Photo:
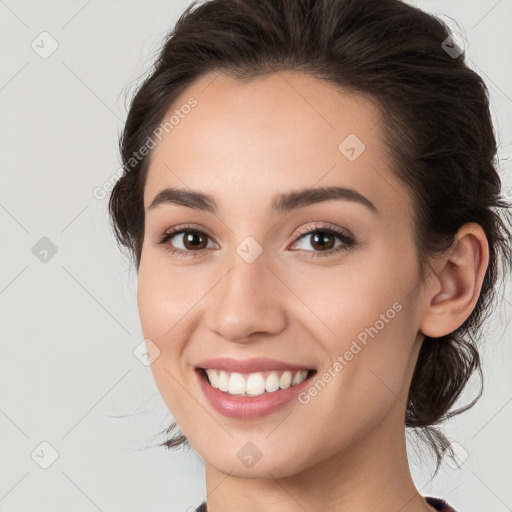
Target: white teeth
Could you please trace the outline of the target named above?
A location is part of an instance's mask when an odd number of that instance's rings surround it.
[[[246,393],[252,396],[257,396],[263,394],[265,391],[265,384],[266,382],[261,373],[253,373],[248,376],[246,383],[246,387],[241,394]]]
[[[282,389],[286,389],[291,386],[292,380],[292,373],[288,371],[284,372],[280,379],[279,383],[279,387]]]
[[[265,387],[265,388],[267,392],[271,392],[275,391],[279,389],[279,377],[276,375],[278,374],[274,372],[270,374],[269,374],[266,380]]]
[[[212,371],[211,370],[208,374],[208,377],[213,387],[218,388],[219,388],[219,376],[218,372]]]
[[[242,374],[237,372],[229,373],[222,370],[210,369],[205,369],[210,383],[213,387],[232,395],[238,395],[257,396],[276,391],[280,389],[286,389],[299,383],[305,380],[308,374],[307,370],[302,370],[295,372],[288,371],[280,372],[270,372],[265,379],[262,373],[258,372],[247,374]]]
[[[301,372],[297,372],[294,376],[291,384],[292,386],[297,384],[301,382],[305,379],[307,375],[307,371],[303,371]]]
[[[239,373],[232,373],[229,379],[229,383],[228,392],[230,394],[241,394],[245,393],[246,384],[243,376]]]
[[[218,384],[218,388],[222,391],[227,392],[229,388],[229,383],[227,374],[223,371],[221,371],[219,377]]]

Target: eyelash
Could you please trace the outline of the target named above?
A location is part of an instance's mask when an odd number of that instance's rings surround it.
[[[308,235],[319,232],[338,237],[344,244],[338,247],[325,251],[312,251],[296,250],[299,252],[312,253],[308,257],[316,257],[329,256],[343,252],[356,245],[356,243],[353,237],[334,227],[314,226],[316,227],[306,229],[300,232],[294,242],[294,244],[300,239]],[[166,250],[174,255],[185,258],[190,257],[194,258],[198,256],[206,249],[202,249],[195,251],[186,251],[174,248],[167,244],[167,243],[173,236],[187,232],[192,232],[201,234],[211,238],[208,234],[190,225],[183,225],[166,230],[158,239],[156,244],[167,245]]]

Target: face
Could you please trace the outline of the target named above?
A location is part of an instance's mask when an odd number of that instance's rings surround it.
[[[404,186],[394,178],[375,103],[303,74],[282,71],[246,84],[223,75],[203,77],[179,96],[165,120],[178,108],[178,118],[153,150],[144,193],[145,232],[138,278],[138,305],[143,333],[156,356],[151,366],[159,391],[176,421],[207,466],[224,473],[247,478],[295,475],[323,462],[355,454],[403,435],[407,394],[422,337],[419,332],[421,296],[413,235],[411,198]],[[271,367],[258,360],[253,367],[205,361],[214,358],[227,358],[243,363],[256,358],[271,359]],[[221,389],[212,389],[200,367],[226,370],[211,377]],[[157,206],[150,207],[161,190],[175,188],[175,193],[162,196]],[[191,192],[207,195],[211,199],[195,198]],[[331,190],[330,194],[320,194],[317,189]]]

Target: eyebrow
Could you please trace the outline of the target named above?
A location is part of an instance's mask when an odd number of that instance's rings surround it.
[[[299,208],[322,202],[333,200],[344,200],[361,204],[366,207],[374,213],[378,213],[377,207],[368,199],[354,189],[350,188],[335,186],[310,188],[279,194],[273,198],[271,205],[271,211],[275,214],[283,214]],[[203,193],[189,189],[177,188],[167,188],[162,190],[156,195],[146,210],[149,211],[154,209],[163,204],[173,204],[188,207],[196,210],[214,213],[218,211],[218,206],[213,197]]]

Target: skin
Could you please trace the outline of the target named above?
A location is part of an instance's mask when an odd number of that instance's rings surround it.
[[[455,330],[468,317],[476,304],[488,260],[488,242],[479,224],[463,225],[451,250],[435,260],[425,286],[420,285],[413,235],[412,214],[414,207],[406,187],[393,176],[391,161],[383,143],[379,111],[375,103],[304,74],[285,71],[244,83],[221,74],[204,76],[180,95],[171,111],[193,96],[199,104],[154,147],[144,192],[145,209],[159,191],[169,186],[194,189],[213,196],[220,207],[216,214],[167,203],[145,213],[145,234],[138,277],[138,305],[143,333],[161,352],[151,366],[157,386],[170,412],[205,463],[208,511],[381,511],[420,512],[433,511],[415,487],[407,463],[404,420],[408,390],[424,335],[441,336]],[[212,409],[197,383],[194,366],[205,358],[225,356],[241,359],[263,356],[316,368],[320,377],[367,327],[371,326],[397,302],[403,307],[322,390],[305,405],[294,400],[268,416],[248,420],[228,418]],[[275,194],[305,188],[332,185],[351,187],[366,197],[379,209],[377,215],[360,203],[343,200],[328,200],[276,216],[269,209]],[[198,257],[177,257],[156,241],[167,229],[187,223],[208,235]],[[351,233],[357,245],[323,258],[311,235],[298,236],[300,229],[324,227],[330,224]],[[337,148],[349,133],[358,136],[366,148],[355,161],[349,161]],[[248,235],[256,239],[264,252],[249,264],[235,250]],[[245,467],[236,454],[248,442],[255,444],[263,457],[251,467]],[[199,251],[179,233],[166,244],[190,253]],[[337,246],[343,245],[339,238],[328,239]]]

